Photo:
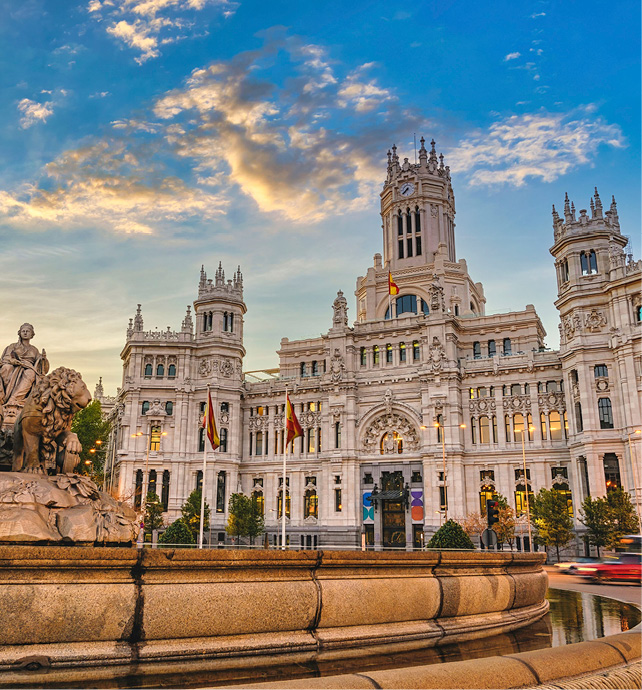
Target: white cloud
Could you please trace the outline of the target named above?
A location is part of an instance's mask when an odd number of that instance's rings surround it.
[[[508,61],[519,58],[522,54],[518,52],[513,52],[508,54],[504,57],[504,61]]]
[[[533,19],[546,16],[546,14],[545,12],[542,12],[538,13],[534,13],[530,15],[530,18]]]
[[[626,146],[619,126],[606,123],[601,117],[591,120],[592,106],[587,106],[579,111],[565,114],[541,112],[534,114],[514,115],[492,124],[487,132],[478,131],[465,138],[458,147],[449,152],[452,171],[466,174],[471,185],[492,185],[504,183],[521,187],[529,179],[538,178],[546,182],[551,182],[580,165],[590,164],[600,146],[604,145],[619,148]]]
[[[196,14],[209,6],[213,8],[224,17],[232,16],[240,4],[232,0],[102,0],[90,0],[87,6],[88,14],[95,20],[106,24],[106,32],[137,52],[136,62],[141,64],[160,55],[159,46],[170,44],[188,37],[203,36],[206,32],[197,33],[192,32],[198,23],[192,19]]]
[[[52,102],[39,103],[24,97],[18,104],[18,109],[22,114],[20,125],[24,130],[40,122],[45,122],[54,112]]]

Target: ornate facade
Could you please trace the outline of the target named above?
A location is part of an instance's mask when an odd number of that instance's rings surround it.
[[[383,251],[356,284],[356,321],[350,326],[347,300],[340,290],[334,302],[330,329],[319,338],[280,342],[278,369],[243,373],[243,281],[239,268],[227,282],[220,263],[212,282],[202,269],[193,315],[189,306],[180,331],[145,331],[140,307],[130,323],[122,356],[125,376],[111,413],[116,422],[107,471],[121,495],[139,504],[148,486],[162,498],[168,522],[177,518],[188,494],[202,482],[203,437],[200,424],[209,385],[215,405],[222,448],[209,454],[204,492],[212,511],[210,539],[223,540],[229,494],[240,491],[255,496],[263,508],[270,543],[278,543],[282,496],[283,411],[286,386],[304,432],[289,454],[285,504],[289,544],[306,547],[332,544],[417,547],[437,529],[445,516],[458,518],[484,509],[485,501],[498,491],[519,511],[523,510],[527,488],[535,493],[542,487],[565,490],[575,519],[582,499],[619,484],[635,495],[635,478],[630,456],[640,442],[633,432],[641,426],[642,363],[640,357],[642,263],[625,254],[626,238],[621,234],[615,200],[605,212],[596,189],[588,213],[565,201],[563,218],[553,209],[554,244],[551,250],[557,270],[561,344],[559,352],[545,348],[545,331],[532,304],[517,312],[486,315],[483,286],[469,277],[466,261],[455,256],[455,202],[449,169],[433,144],[428,152],[422,138],[418,164],[400,163],[395,147],[388,154],[387,176],[381,194]],[[388,270],[400,290],[395,299],[388,296]]]

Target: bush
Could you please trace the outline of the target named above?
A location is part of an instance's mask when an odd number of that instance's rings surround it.
[[[186,544],[191,545],[195,544],[192,532],[182,519],[178,519],[170,525],[164,533],[159,537],[158,542],[160,544]]]
[[[435,533],[426,546],[432,549],[463,549],[474,550],[475,548],[473,543],[463,529],[460,524],[450,519]]]

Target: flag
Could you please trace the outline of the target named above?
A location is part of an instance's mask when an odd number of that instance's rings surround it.
[[[211,397],[211,394],[208,388],[208,400],[206,410],[203,419],[203,427],[206,431],[207,436],[211,444],[213,450],[216,450],[220,445],[220,439],[217,431]]]
[[[388,283],[389,289],[389,295],[394,296],[399,294],[399,289],[395,282],[392,279],[391,272],[389,271]]]
[[[286,427],[287,433],[286,448],[295,438],[303,436],[303,431],[296,416],[288,395],[286,393]]]

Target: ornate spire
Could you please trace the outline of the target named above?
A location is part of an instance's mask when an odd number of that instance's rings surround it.
[[[428,158],[428,154],[425,145],[425,140],[423,135],[420,140],[419,158],[419,162],[421,167],[426,167]]]
[[[571,216],[573,221],[577,220],[576,219],[576,210],[574,204],[574,202],[571,202]]]
[[[103,398],[104,394],[104,391],[102,383],[102,377],[99,377],[99,381],[96,386],[95,389],[94,394],[94,398],[99,400]]]
[[[565,193],[564,212],[564,216],[566,223],[571,222],[572,218],[568,193]]]
[[[133,321],[134,328],[133,330],[137,332],[143,332],[143,318],[141,312],[141,304],[138,304],[136,314],[134,318],[134,323]]]
[[[559,214],[557,212],[555,208],[555,206],[553,203],[552,208],[553,226],[555,227],[560,220]]]
[[[191,306],[187,305],[186,315],[182,322],[182,326],[181,331],[184,333],[188,333],[193,334],[193,322],[191,312]]]
[[[595,189],[595,196],[594,194],[595,202],[595,218],[603,218],[603,209],[601,200],[596,186]]]
[[[240,265],[237,265],[237,270],[234,276],[234,287],[240,289],[242,289],[243,285],[243,279],[242,274],[240,269]]]
[[[206,273],[204,269],[204,265],[201,266],[199,285],[199,288],[204,288],[206,284],[207,278],[207,277]]]
[[[595,217],[595,206],[594,201],[592,196],[590,200],[591,217],[594,219]]]
[[[224,286],[225,282],[225,276],[224,271],[222,267],[222,263],[220,262],[215,274],[215,286],[220,287]]]

